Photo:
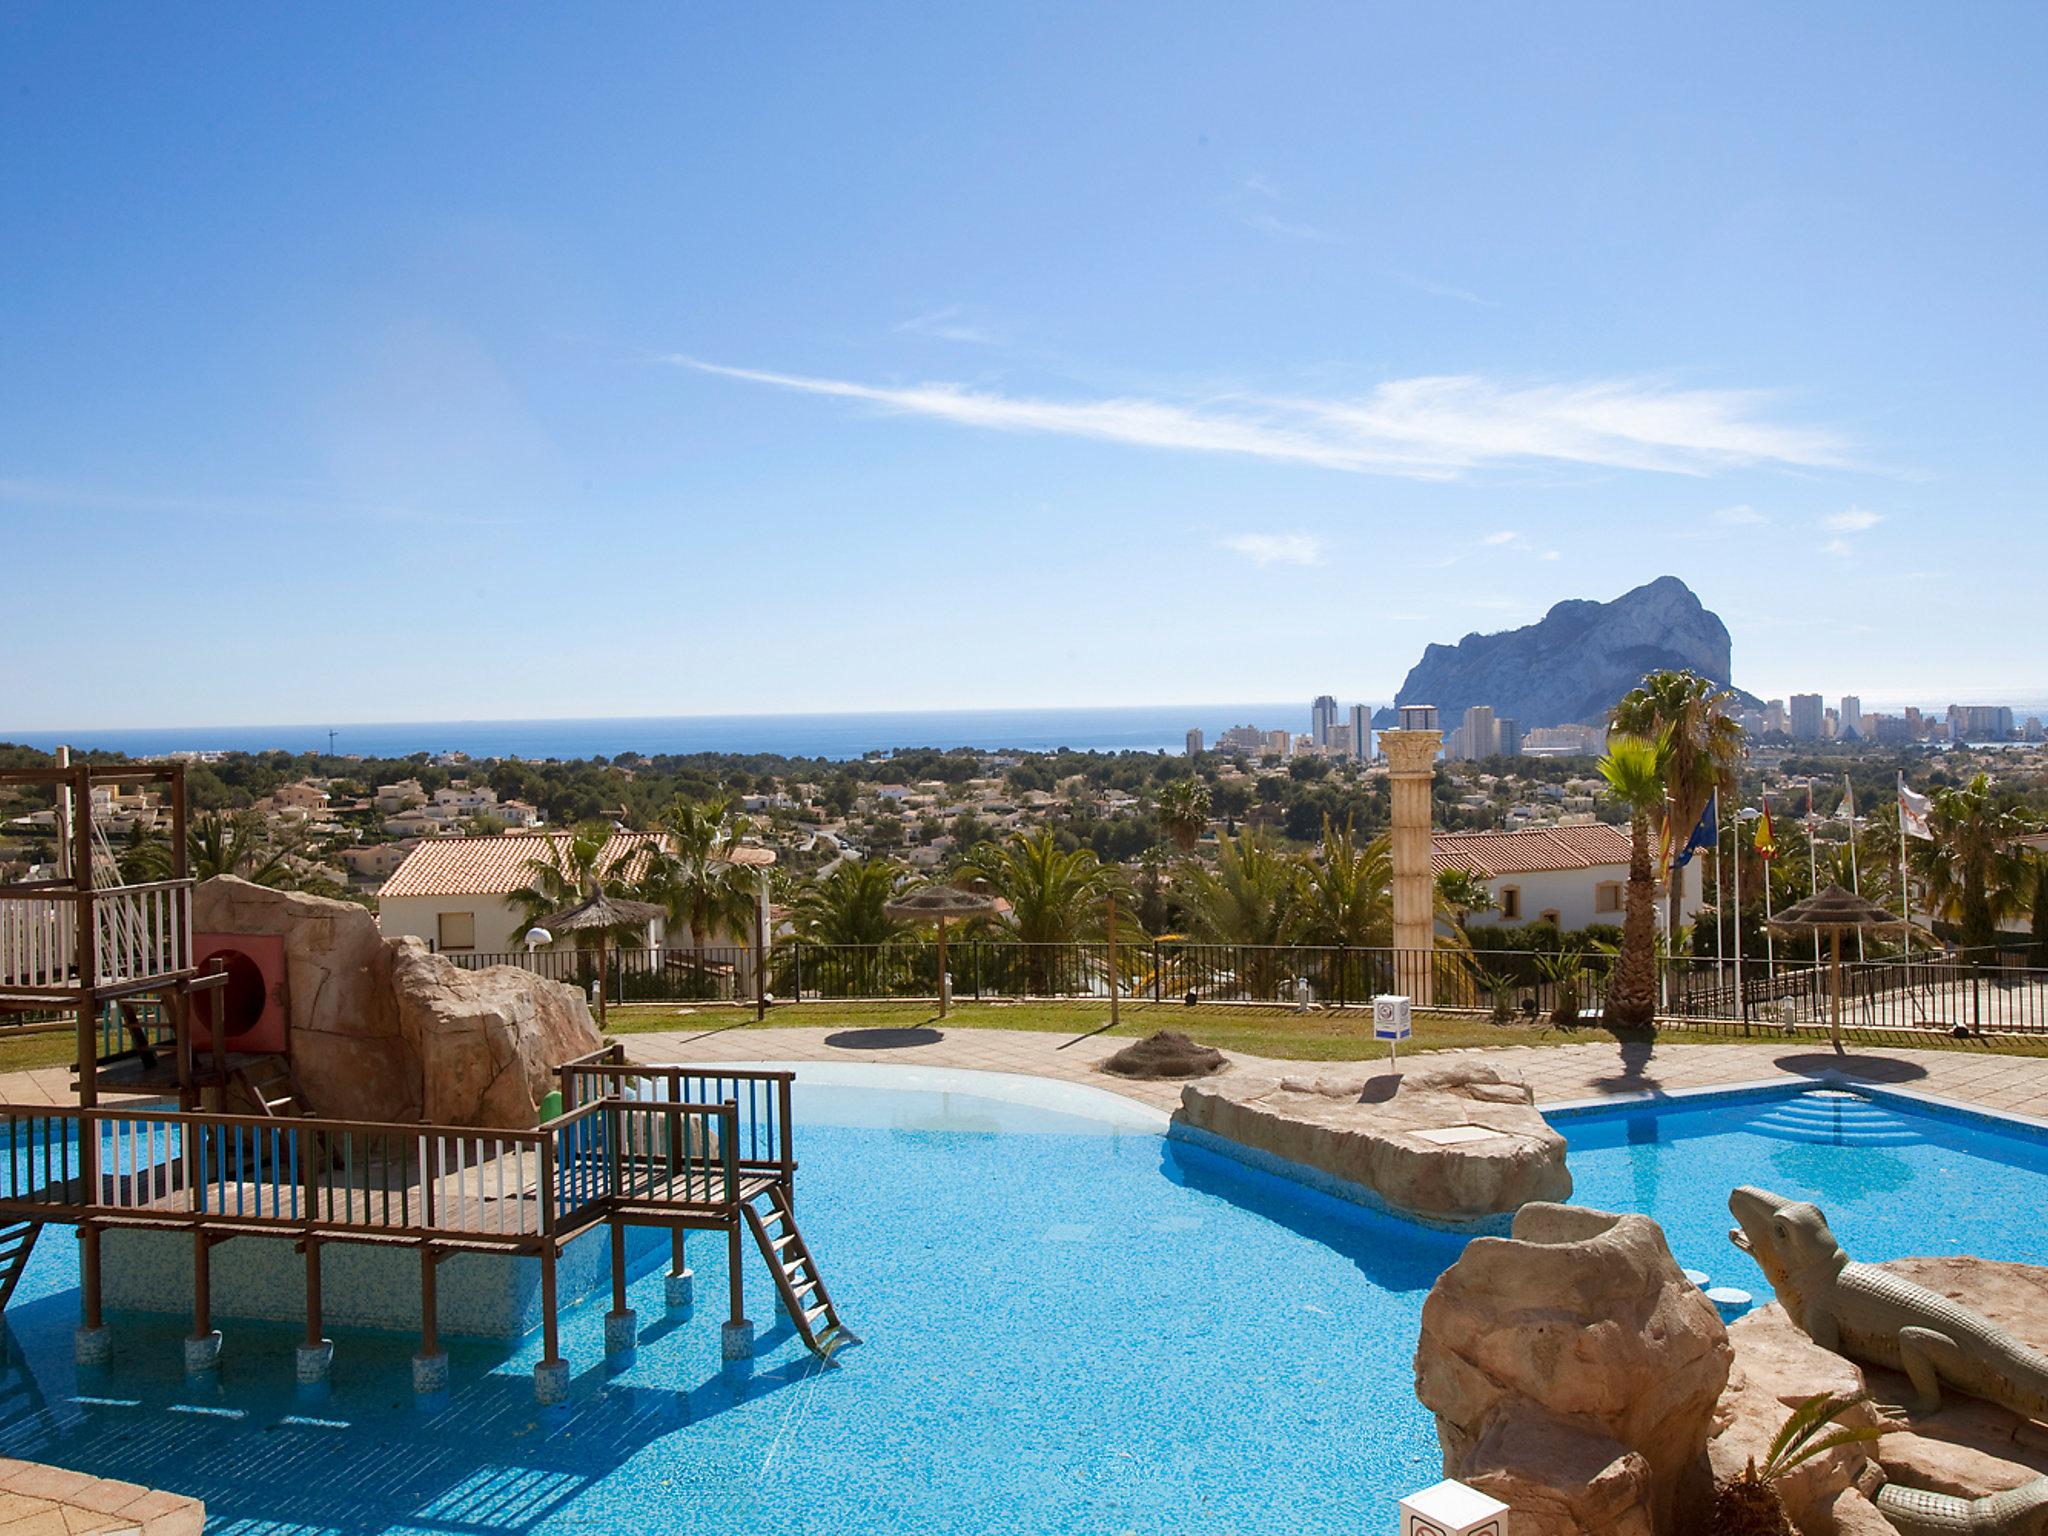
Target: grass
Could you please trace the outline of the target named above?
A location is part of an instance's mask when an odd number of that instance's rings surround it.
[[[1178,1029],[1211,1046],[1271,1058],[1310,1061],[1345,1061],[1382,1057],[1387,1047],[1371,1038],[1369,1017],[1362,1011],[1297,1013],[1283,1008],[1126,1003],[1117,1029],[1108,1029],[1107,1005],[1097,1002],[957,1003],[944,1025],[953,1029],[990,1028],[1140,1038],[1162,1029]],[[773,1009],[765,1026],[755,1026],[751,1009],[725,1005],[621,1004],[610,1009],[609,1030],[615,1034],[678,1030],[742,1033],[757,1027],[912,1028],[937,1022],[932,1004],[846,1001],[786,1005]],[[1418,1012],[1404,1053],[1475,1047],[1544,1046],[1603,1043],[1732,1044],[1786,1041],[1780,1031],[1662,1027],[1655,1030],[1619,1030],[1591,1023],[1568,1027],[1545,1022],[1496,1025],[1481,1015]],[[1895,1046],[2023,1056],[2048,1056],[2048,1038],[1961,1039],[1912,1031],[1846,1031],[1851,1046]],[[1803,1030],[1795,1038],[1809,1044],[1826,1045],[1825,1031]]]
[[[20,1071],[71,1064],[77,1060],[76,1033],[67,1027],[46,1031],[0,1034],[0,1073]]]

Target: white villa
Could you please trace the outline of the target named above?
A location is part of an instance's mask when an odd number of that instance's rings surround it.
[[[416,935],[438,951],[515,954],[523,950],[526,927],[521,908],[509,898],[532,881],[527,861],[549,856],[550,847],[570,834],[523,834],[431,838],[416,846],[378,892],[380,930],[388,937]],[[660,842],[658,833],[615,832],[600,857],[600,869],[624,857],[629,879],[643,870],[647,852]],[[748,846],[736,850],[735,862],[764,868],[775,861],[773,849]],[[670,941],[661,919],[651,922],[643,947],[658,948]],[[746,943],[749,935],[706,935],[707,945]],[[677,935],[674,942],[687,944],[687,936]]]
[[[1461,870],[1483,881],[1495,901],[1492,911],[1471,915],[1468,926],[1512,925],[1548,919],[1564,930],[1621,922],[1631,846],[1629,829],[1600,822],[1520,830],[1461,833],[1436,832],[1432,839],[1432,860],[1435,871]],[[1706,855],[1697,854],[1682,871],[1681,920],[1690,920],[1703,904],[1703,872]]]

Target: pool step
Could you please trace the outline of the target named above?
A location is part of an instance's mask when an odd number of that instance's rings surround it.
[[[784,1309],[808,1348],[828,1361],[838,1348],[857,1340],[838,1315],[790,1208],[787,1192],[780,1184],[760,1191],[741,1205],[744,1216],[768,1265]]]
[[[1760,1133],[1803,1142],[1875,1147],[1915,1145],[1925,1140],[1920,1131],[1888,1109],[1856,1096],[1829,1091],[1804,1094],[1772,1105],[1751,1122],[1751,1128]]]
[[[4,1309],[25,1270],[43,1225],[40,1221],[24,1219],[0,1224],[0,1309]]]

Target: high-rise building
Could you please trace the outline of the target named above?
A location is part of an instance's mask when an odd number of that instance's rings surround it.
[[[1319,749],[1327,747],[1330,729],[1339,719],[1339,709],[1336,699],[1329,695],[1321,695],[1313,701],[1311,716],[1311,737],[1314,746]]]
[[[1291,733],[1284,729],[1265,732],[1264,749],[1265,753],[1283,758],[1291,756],[1293,739]]]
[[[1461,731],[1460,750],[1453,755],[1469,760],[1479,760],[1498,755],[1498,733],[1495,715],[1491,706],[1475,705],[1465,711]]]
[[[1325,755],[1338,758],[1349,758],[1353,755],[1352,742],[1352,726],[1347,722],[1333,724],[1329,728],[1324,748]]]
[[[1978,705],[1951,705],[1947,711],[1951,739],[1958,741],[2001,741],[2010,739],[2013,734],[2013,713],[2010,707]]]
[[[1246,724],[1229,727],[1219,738],[1217,745],[1219,751],[1248,753],[1255,754],[1263,752],[1266,746],[1266,733],[1254,725]]]
[[[1797,694],[1790,697],[1790,734],[1795,740],[1816,741],[1822,739],[1824,718],[1822,696],[1818,694]]]
[[[1352,754],[1355,759],[1361,761],[1370,761],[1373,755],[1372,707],[1365,704],[1356,704],[1349,710],[1351,730]]]
[[[1497,721],[1497,755],[1504,757],[1513,757],[1521,754],[1523,742],[1523,732],[1517,720],[1510,718],[1502,718]]]
[[[1399,728],[1403,730],[1431,730],[1440,729],[1437,706],[1427,704],[1398,705]]]
[[[1860,739],[1864,736],[1860,696],[1844,695],[1841,699],[1838,713],[1841,737],[1846,738],[1853,736]]]
[[[1763,719],[1763,730],[1768,734],[1785,734],[1789,728],[1784,700],[1772,699],[1766,702]]]
[[[1201,728],[1192,728],[1187,731],[1185,741],[1185,751],[1187,756],[1191,758],[1200,755],[1204,749],[1204,736]]]

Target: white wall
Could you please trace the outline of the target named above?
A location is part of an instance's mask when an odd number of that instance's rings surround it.
[[[1573,930],[1597,923],[1620,925],[1623,914],[1618,910],[1604,912],[1596,911],[1596,888],[1604,883],[1626,884],[1628,868],[1625,862],[1579,870],[1540,872],[1502,877],[1486,882],[1495,902],[1494,911],[1469,917],[1468,928],[1536,922],[1545,911],[1557,911],[1559,927]],[[1697,855],[1682,871],[1681,920],[1690,920],[1702,905],[1703,858]],[[1508,887],[1520,888],[1520,912],[1515,918],[1502,915],[1503,891]]]

